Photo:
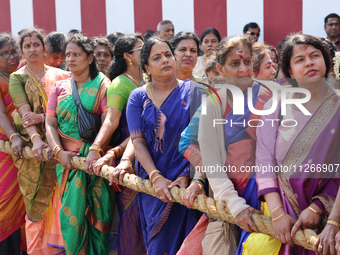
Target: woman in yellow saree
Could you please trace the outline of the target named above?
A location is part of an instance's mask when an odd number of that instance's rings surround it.
[[[55,162],[51,161],[44,161],[42,150],[45,148],[49,148],[46,142],[44,122],[48,96],[52,84],[59,80],[65,79],[69,77],[69,73],[55,68],[49,67],[44,65],[44,52],[45,48],[42,34],[35,29],[25,31],[20,37],[19,41],[21,53],[27,61],[27,65],[10,75],[10,83],[9,90],[17,111],[13,112],[12,116],[15,124],[16,130],[27,143],[32,147],[34,159],[26,159],[15,158],[14,163],[18,170],[18,180],[25,204],[27,216],[26,219],[26,228],[27,248],[29,254],[39,254],[44,253],[51,254],[59,252],[63,249],[58,213],[61,205],[57,185],[55,169]],[[50,160],[55,159],[52,150],[49,151],[48,155]]]

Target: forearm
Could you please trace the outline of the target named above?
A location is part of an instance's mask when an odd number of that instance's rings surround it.
[[[124,142],[120,145],[126,148],[122,157],[122,160],[128,160],[133,161],[133,160],[135,156],[135,152],[134,147],[130,138],[131,137],[129,137],[124,140]]]
[[[278,208],[283,206],[281,198],[279,194],[280,193],[275,192],[272,192],[268,193],[263,195],[263,196],[265,200],[266,201],[270,212],[273,212],[274,209]]]
[[[59,146],[62,148],[62,143],[61,145],[60,137],[58,133],[57,126],[56,126],[50,123],[53,122],[50,120],[54,117],[47,117],[46,122],[46,135],[47,141],[51,149],[56,148],[54,147],[58,145]]]
[[[30,105],[27,104],[20,106],[18,110],[21,116],[22,116],[27,113],[30,112],[32,112],[31,109]],[[30,137],[34,134],[37,133],[37,129],[35,125],[31,126],[30,126],[26,128],[26,130]]]
[[[0,123],[0,127],[7,137],[10,138],[10,136],[16,132],[14,129],[12,124],[8,118],[7,115],[2,112],[0,112],[0,119],[1,119]]]
[[[337,222],[340,223],[340,189],[338,189],[338,191],[333,207],[331,212],[328,218],[329,219]]]
[[[95,139],[94,144],[95,144],[102,148],[106,148],[106,147],[109,143],[113,134],[116,130],[118,128],[121,114],[119,111],[115,109],[115,111],[109,108],[102,116],[104,119],[103,123],[99,132]]]
[[[145,139],[143,138],[135,138],[133,142],[135,153],[139,161],[142,165],[146,172],[149,174],[154,170],[156,170],[156,167],[153,161],[146,145]],[[140,140],[144,140],[143,142]]]

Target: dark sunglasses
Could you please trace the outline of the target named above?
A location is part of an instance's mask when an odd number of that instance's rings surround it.
[[[11,54],[13,57],[17,57],[19,54],[17,50],[11,50],[13,51],[8,52],[10,51],[0,54],[1,57],[2,55],[2,58],[6,59],[10,58]]]
[[[260,33],[258,33],[247,31],[247,34],[250,34],[252,36],[257,35],[255,36],[260,37]]]

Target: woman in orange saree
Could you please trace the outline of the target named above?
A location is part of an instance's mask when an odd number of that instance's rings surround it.
[[[11,155],[6,153],[0,152],[0,235],[0,254],[20,254],[20,251],[26,251],[26,241],[24,229],[25,217],[25,207],[19,187],[17,179],[18,170],[14,165]],[[14,40],[9,34],[0,34],[0,120],[0,140],[6,140],[11,139],[14,155],[18,157],[22,157],[22,148],[26,143],[15,131],[12,125],[13,121],[11,117],[11,113],[15,108],[14,104],[9,94],[9,74],[15,71],[19,63],[19,54],[18,49]]]

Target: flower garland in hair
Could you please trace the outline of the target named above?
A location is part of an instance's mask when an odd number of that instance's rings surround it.
[[[334,74],[336,79],[339,80],[340,80],[340,59],[339,52],[337,52],[336,51],[335,56],[333,59],[334,64],[333,69]]]

